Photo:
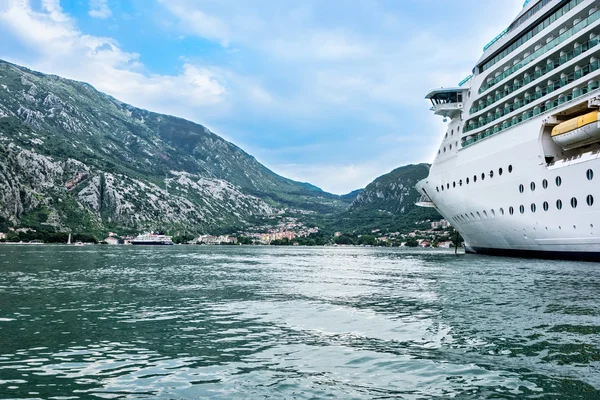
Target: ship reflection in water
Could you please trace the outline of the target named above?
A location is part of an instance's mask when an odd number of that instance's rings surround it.
[[[598,364],[600,353],[600,270],[595,264],[558,261],[519,260],[475,255],[454,255],[452,250],[329,247],[315,248],[259,246],[166,246],[160,249],[137,246],[30,246],[0,245],[0,299],[0,398],[159,398],[163,399],[232,398],[455,398],[466,399],[507,398],[600,398]]]

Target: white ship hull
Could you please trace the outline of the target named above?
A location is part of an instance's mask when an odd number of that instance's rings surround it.
[[[552,127],[567,119],[597,110],[600,103],[600,70],[595,63],[600,56],[600,43],[594,38],[600,33],[599,0],[576,1],[557,19],[514,51],[516,61],[512,62],[510,53],[503,57],[501,52],[528,29],[568,2],[550,1],[531,2],[524,11],[539,12],[539,21],[532,17],[521,27],[507,33],[508,37],[493,44],[475,69],[475,75],[467,87],[434,90],[426,97],[434,103],[432,109],[436,114],[452,119],[427,178],[418,183],[417,188],[459,232],[464,239],[467,251],[479,253],[600,260],[600,139],[575,148],[564,149],[551,138]],[[539,79],[512,84],[523,78],[523,71],[536,65],[545,65],[546,58],[554,60],[553,51],[560,57],[590,39],[584,53],[574,53],[571,62],[565,57]],[[549,46],[548,51],[513,73],[510,67],[529,57],[528,45],[552,43],[562,35],[566,38],[559,43],[566,51],[559,53],[560,46]],[[546,91],[534,100],[523,101],[530,93],[535,94],[539,87]],[[486,69],[481,67],[495,56],[498,61]],[[578,65],[586,64],[593,66],[578,73]],[[555,75],[564,80],[553,81]],[[508,77],[502,80],[501,72]],[[570,36],[571,26],[575,33]]]

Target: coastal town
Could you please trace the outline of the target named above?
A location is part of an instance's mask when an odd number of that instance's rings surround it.
[[[429,224],[429,229],[416,229],[409,232],[384,232],[378,229],[362,234],[343,232],[325,233],[315,226],[307,226],[296,218],[286,217],[271,225],[257,226],[231,234],[214,235],[206,234],[196,236],[183,233],[178,233],[172,237],[175,244],[200,245],[299,245],[362,246],[444,248],[455,247],[456,239],[456,232],[447,220],[429,221],[420,221],[419,225]],[[9,228],[7,232],[0,232],[0,243],[67,243],[65,234],[57,234],[44,237],[35,230],[30,228]],[[136,240],[136,235],[123,235],[116,232],[110,232],[103,240],[99,241],[91,236],[75,236],[79,242],[112,245],[130,245]]]

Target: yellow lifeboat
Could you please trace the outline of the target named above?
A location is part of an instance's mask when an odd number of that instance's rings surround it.
[[[586,145],[600,140],[600,130],[599,111],[594,111],[584,115],[565,121],[554,127],[551,134],[553,141],[561,146],[566,150]]]

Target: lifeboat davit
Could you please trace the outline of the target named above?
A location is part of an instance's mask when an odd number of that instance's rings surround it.
[[[567,150],[600,141],[600,130],[599,111],[594,111],[584,115],[565,121],[554,127],[551,134],[553,141]]]

